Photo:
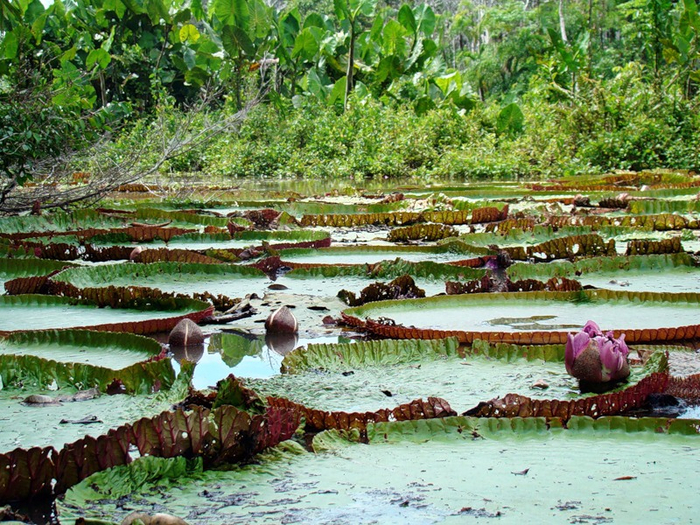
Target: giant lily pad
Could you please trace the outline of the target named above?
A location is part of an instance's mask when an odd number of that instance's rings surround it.
[[[279,255],[284,261],[294,263],[298,265],[356,265],[373,264],[381,261],[399,259],[411,262],[430,261],[446,263],[476,257],[485,253],[485,249],[473,248],[460,243],[453,243],[440,246],[372,246],[332,247],[315,250],[311,249],[298,249],[282,250]]]
[[[646,520],[649,516],[670,515],[692,522],[695,510],[687,504],[700,488],[700,483],[692,477],[678,485],[675,475],[696,462],[693,454],[697,422],[675,423],[659,419],[634,421],[626,418],[574,419],[566,429],[541,419],[496,420],[456,417],[444,419],[376,424],[369,427],[371,446],[353,444],[332,433],[322,433],[313,441],[318,448],[332,449],[333,453],[305,453],[300,447],[288,445],[264,456],[261,463],[222,472],[199,470],[193,465],[187,477],[166,474],[169,468],[152,465],[147,476],[138,465],[117,468],[111,476],[98,475],[73,488],[59,504],[59,516],[71,520],[82,517],[118,520],[128,513],[120,505],[167,513],[201,521],[260,523],[300,521],[326,523],[358,522],[459,523],[476,519],[566,521]],[[640,450],[645,450],[646,461],[640,461]],[[136,479],[148,480],[137,488]],[[590,461],[599,456],[607,461]],[[189,514],[195,506],[197,516]],[[652,441],[663,445],[650,447]],[[659,435],[657,429],[669,429]]]
[[[517,349],[496,348],[492,350],[482,344],[468,355],[459,354],[456,337],[439,341],[376,341],[334,345],[310,345],[309,349],[300,348],[288,355],[283,363],[283,370],[294,374],[274,377],[264,381],[250,381],[251,385],[263,395],[283,397],[317,410],[359,412],[374,410],[383,404],[391,407],[419,398],[444,397],[456,411],[469,408],[487,399],[503,395],[507,392],[517,392],[536,399],[574,400],[581,397],[578,382],[567,373],[561,359],[563,347],[539,355],[550,360],[516,357],[516,352],[523,356],[536,353],[528,348]],[[658,366],[645,369],[635,368],[629,383],[624,384],[621,388],[627,388],[656,371]],[[542,379],[549,386],[544,390],[533,386]]]
[[[0,501],[29,498],[54,491],[58,494],[92,474],[101,470],[130,463],[129,446],[135,445],[140,454],[167,458],[181,456],[201,456],[207,464],[214,465],[218,463],[243,460],[290,437],[298,425],[298,414],[290,410],[273,408],[267,409],[263,415],[253,416],[229,406],[223,406],[215,410],[196,409],[188,413],[178,410],[140,419],[132,425],[124,425],[96,438],[88,437],[66,445],[59,451],[49,449],[40,459],[42,468],[39,472],[31,467],[35,461],[21,461],[33,450],[16,449],[9,453],[0,455],[0,474],[2,478]],[[15,478],[23,483],[14,485]]]
[[[108,228],[120,227],[124,225],[123,220],[105,216],[92,209],[83,209],[68,213],[59,211],[39,216],[28,216],[4,217],[0,219],[0,237],[10,237],[15,234],[27,234],[35,232],[61,232],[74,231],[91,227]]]
[[[99,332],[72,330],[52,330],[53,331],[17,332],[0,339],[0,356],[34,356],[64,363],[79,363],[118,370],[157,356],[161,351],[161,345],[152,339],[130,334],[119,334],[108,332]]]
[[[50,330],[31,332],[18,332],[0,339],[0,377],[5,387],[19,384],[25,387],[32,385],[41,389],[51,387],[59,389],[69,387],[80,389],[98,388],[103,393],[116,381],[127,393],[147,393],[164,388],[170,388],[174,378],[172,366],[165,356],[160,345],[152,339],[130,334],[120,334],[109,332],[96,332],[77,330]]]
[[[172,383],[172,368],[170,368],[170,378],[164,377],[164,381],[171,380],[171,388],[155,392],[151,390],[138,396],[108,395],[82,395],[91,391],[84,390],[73,396],[77,389],[69,387],[61,388],[57,391],[29,385],[15,386],[0,391],[0,418],[3,423],[0,427],[0,451],[5,452],[13,450],[18,453],[31,447],[60,447],[85,436],[100,437],[103,442],[113,441],[112,437],[106,436],[107,432],[147,416],[153,416],[171,408],[172,404],[186,396],[192,367],[188,367]],[[31,394],[54,398],[56,402],[48,404],[21,403]],[[15,490],[0,483],[0,502],[11,498],[5,496]],[[7,460],[7,454],[0,454],[0,464]],[[96,459],[83,457],[86,464]],[[168,360],[162,360],[162,364],[169,364]],[[20,495],[16,499],[27,497]],[[23,449],[16,448],[21,444]]]
[[[616,290],[663,292],[700,292],[700,269],[693,264],[692,257],[684,253],[677,254],[583,259],[573,263],[566,261],[558,261],[545,265],[532,265],[517,263],[508,269],[509,276],[513,279],[559,277],[576,278],[584,285]],[[659,272],[663,272],[664,279],[659,279]]]
[[[542,344],[566,342],[566,333],[581,327],[581,319],[598,319],[605,329],[627,334],[627,342],[647,342],[692,339],[700,335],[700,327],[697,323],[696,310],[700,301],[700,294],[687,293],[683,294],[619,292],[604,290],[584,290],[577,292],[525,292],[514,294],[496,293],[437,297],[379,302],[345,310],[344,317],[350,324],[361,326],[378,335],[397,338],[438,338],[455,335],[464,343],[483,338],[487,341]]]
[[[61,269],[71,264],[67,263],[49,260],[35,259],[14,259],[0,258],[0,287],[3,287],[6,281],[19,277],[42,276]]]
[[[140,310],[133,308],[111,308],[99,307],[97,302],[66,297],[36,295],[0,296],[0,335],[23,330],[41,330],[61,328],[87,328],[103,331],[126,331],[138,333],[148,333],[167,330],[173,327],[180,319],[187,317],[197,320],[211,313],[212,309],[207,303],[189,299],[171,299],[167,301],[160,301],[161,310],[158,309],[158,300],[148,305],[144,302],[144,308]]]
[[[241,297],[253,293],[263,294],[266,277],[260,270],[250,267],[225,264],[204,264],[164,262],[149,264],[130,264],[75,268],[55,276],[54,280],[70,283],[78,287],[129,286],[144,286],[158,289],[165,292],[189,294],[209,291],[231,297]]]

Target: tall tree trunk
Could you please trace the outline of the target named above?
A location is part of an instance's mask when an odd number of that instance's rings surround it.
[[[353,82],[354,66],[354,56],[355,40],[356,36],[355,31],[355,24],[353,19],[350,25],[350,43],[346,76],[346,85],[344,103],[344,110],[347,110],[348,100],[353,87],[354,81]]]
[[[588,25],[590,33],[587,57],[588,55],[588,62],[587,66],[589,78],[592,76],[592,70],[594,46],[597,40],[596,33],[597,31],[596,22],[593,17],[594,5],[594,0],[589,0],[588,11]]]
[[[561,35],[562,40],[564,43],[568,43],[568,40],[566,32],[566,27],[564,13],[564,9],[563,0],[559,0],[559,19]]]

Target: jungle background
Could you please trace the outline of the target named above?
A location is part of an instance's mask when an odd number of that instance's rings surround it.
[[[96,196],[113,187],[157,173],[194,173],[204,179],[245,177],[292,178],[416,178],[424,181],[535,178],[661,168],[699,169],[700,17],[696,0],[511,0],[503,1],[435,0],[428,4],[402,4],[389,0],[131,0],[56,0],[48,6],[39,0],[0,0],[0,207],[7,212],[26,210],[38,199],[47,207]],[[88,187],[59,198],[44,191],[21,199],[22,190],[50,177]]]

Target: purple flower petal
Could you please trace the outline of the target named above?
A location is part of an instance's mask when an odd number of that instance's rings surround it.
[[[625,341],[625,334],[623,333],[617,340],[618,349],[623,356],[627,356],[629,353],[629,349]]]
[[[602,333],[598,325],[594,321],[590,320],[584,325],[583,332],[587,333],[590,337],[601,336]]]

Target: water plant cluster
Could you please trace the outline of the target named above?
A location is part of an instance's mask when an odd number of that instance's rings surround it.
[[[450,523],[469,517],[603,519],[660,512],[672,519],[686,519],[693,510],[682,503],[696,488],[693,480],[667,497],[623,502],[610,487],[624,484],[630,494],[659,494],[693,459],[687,456],[698,440],[699,363],[696,357],[698,289],[698,177],[686,172],[628,172],[580,180],[430,186],[408,184],[389,192],[379,186],[298,187],[278,192],[258,183],[234,188],[199,187],[188,201],[152,197],[168,189],[128,185],[95,208],[4,218],[0,221],[0,399],[0,502],[18,519],[120,523],[131,512],[172,514],[190,523],[395,521]],[[206,344],[178,346],[166,334],[185,318],[202,327]],[[294,315],[294,333],[266,333],[264,321],[282,305]],[[587,377],[572,378],[585,359]],[[591,369],[589,354],[595,350],[598,369]]]

